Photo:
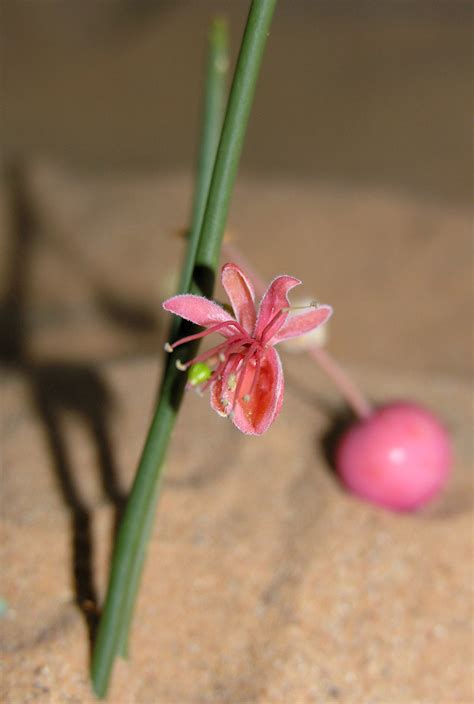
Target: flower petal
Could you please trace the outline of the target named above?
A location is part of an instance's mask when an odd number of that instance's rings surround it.
[[[260,370],[257,383],[248,400],[245,400],[251,389],[254,377],[255,366],[248,365],[241,389],[240,398],[236,401],[232,418],[233,423],[241,432],[251,435],[261,435],[267,430],[280,412],[283,400],[284,390],[284,377],[279,355],[273,348],[269,348],[262,356]]]
[[[206,328],[225,322],[235,320],[232,316],[218,304],[203,297],[191,294],[181,294],[168,299],[163,304],[164,309],[196,324]],[[226,337],[230,336],[236,333],[235,326],[220,328],[218,332]]]
[[[255,296],[253,286],[243,271],[236,264],[230,263],[226,263],[222,269],[221,280],[223,286],[232,305],[236,318],[250,335],[254,329],[256,318],[256,312],[254,300]]]
[[[328,305],[320,305],[317,307],[298,314],[290,314],[280,329],[270,340],[270,344],[274,345],[283,340],[296,337],[310,332],[326,322],[331,316],[333,311],[332,307]]]
[[[241,358],[236,356],[227,361],[225,367],[220,375],[211,385],[210,398],[211,407],[221,416],[226,417],[231,413],[233,403],[236,384],[223,383],[223,379],[229,380],[229,375],[234,372]]]
[[[301,283],[299,279],[286,275],[282,275],[273,280],[261,300],[254,336],[259,339],[267,326],[283,309],[289,306],[288,293],[290,290]],[[283,314],[275,326],[274,335],[286,320],[287,314]]]

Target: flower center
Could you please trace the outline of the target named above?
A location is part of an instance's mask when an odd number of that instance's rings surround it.
[[[223,406],[233,409],[238,400],[249,402],[256,390],[261,369],[262,361],[265,351],[272,338],[283,325],[290,311],[319,306],[316,301],[308,305],[283,307],[273,316],[264,328],[258,339],[253,337],[235,320],[228,320],[211,326],[202,332],[182,338],[172,344],[167,342],[164,346],[165,350],[171,353],[177,347],[189,342],[203,338],[215,332],[227,330],[228,336],[225,341],[183,363],[180,359],[176,361],[177,368],[181,371],[191,370],[198,365],[208,364],[210,373],[201,376],[202,382],[195,373],[190,378],[189,383],[203,391],[213,382],[217,380],[221,382],[223,393],[231,392],[233,396],[232,404],[224,398],[221,399]],[[254,363],[254,372],[250,387],[240,400],[240,395],[248,367]]]

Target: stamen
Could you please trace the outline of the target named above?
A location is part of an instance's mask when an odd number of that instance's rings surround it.
[[[231,373],[228,378],[227,381],[227,386],[230,391],[234,391],[236,388],[237,382],[237,378],[235,374],[236,373]]]
[[[274,316],[263,330],[260,338],[263,344],[264,344],[274,336],[283,325],[286,319],[288,313],[294,310],[299,310],[311,308],[317,308],[319,304],[317,301],[311,301],[309,304],[300,306],[290,306],[284,307]],[[284,320],[281,319],[285,316]]]
[[[181,366],[177,369],[184,370],[197,363],[207,361],[217,354],[220,359],[222,354],[225,361],[228,357],[229,351],[226,355],[223,350],[228,350],[232,351],[235,347],[239,348],[242,343],[242,338],[237,335],[233,338],[228,338],[234,342],[226,341],[214,347],[209,350],[198,355],[184,364],[180,362]]]
[[[186,364],[190,366],[195,363],[202,362],[208,360],[214,356],[221,354],[220,350],[224,349],[229,343],[225,342],[221,344],[206,351],[195,357]]]
[[[246,370],[248,364],[258,348],[258,343],[254,342],[249,348],[246,354],[243,359],[239,368],[239,376],[237,385],[234,396],[232,408],[234,408],[236,403],[240,396],[241,388],[243,384]]]
[[[173,351],[177,346],[178,346],[197,339],[200,339],[208,335],[230,326],[234,326],[241,335],[247,336],[247,334],[240,324],[234,320],[229,320],[212,326],[201,332],[196,334],[185,337],[177,341],[170,346]]]
[[[257,385],[258,379],[260,374],[261,364],[260,356],[257,356],[256,362],[256,366],[254,376],[251,387],[248,394],[252,395],[254,392]]]
[[[261,340],[264,345],[282,326],[285,321],[289,308],[283,308],[275,315],[265,327],[261,335]],[[282,320],[280,319],[285,318]]]
[[[222,383],[223,388],[225,388],[225,381],[229,375],[234,369],[237,365],[238,361],[238,355],[235,355],[235,359],[232,360],[233,354],[228,354],[224,361],[218,365],[210,379],[201,387],[204,392],[216,379]]]
[[[240,361],[239,354],[233,352],[228,354],[227,360],[221,364],[218,370],[221,374],[219,380],[221,383],[224,389],[230,376],[230,375],[234,373],[237,368],[239,361]]]
[[[313,300],[308,303],[308,304],[296,306],[289,306],[281,309],[281,312],[290,312],[294,310],[301,310],[309,308],[317,308],[321,305],[317,300]]]

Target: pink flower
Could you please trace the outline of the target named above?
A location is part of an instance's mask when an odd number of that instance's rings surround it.
[[[202,388],[211,387],[211,406],[222,416],[230,416],[237,428],[246,434],[260,435],[266,431],[277,416],[282,406],[284,390],[284,379],[280,358],[274,347],[278,342],[310,332],[327,321],[333,312],[331,306],[314,304],[290,316],[288,292],[302,281],[287,275],[279,276],[273,280],[262,299],[257,314],[253,286],[244,273],[236,264],[228,263],[223,266],[221,278],[222,284],[231,302],[235,318],[216,303],[203,297],[187,294],[174,296],[163,303],[164,309],[205,328],[203,332],[182,339],[165,347],[169,351],[182,344],[216,332],[224,337],[225,341],[183,365],[178,362],[177,367],[184,370],[197,363],[205,361],[214,367],[212,375]]]

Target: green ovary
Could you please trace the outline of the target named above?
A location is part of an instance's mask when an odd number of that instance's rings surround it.
[[[202,362],[198,362],[190,367],[188,373],[188,381],[192,386],[196,386],[208,380],[212,376],[212,371],[210,367],[206,364]]]

